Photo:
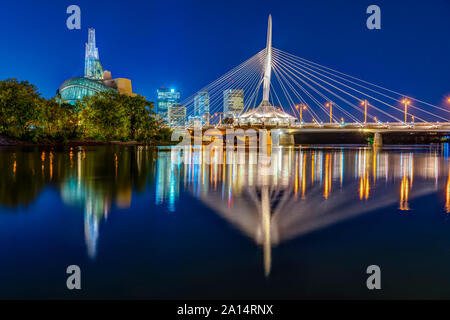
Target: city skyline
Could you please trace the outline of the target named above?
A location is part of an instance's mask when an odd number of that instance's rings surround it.
[[[47,10],[55,5],[48,1],[38,5],[30,3],[26,12],[19,16],[14,4],[6,4],[6,10],[10,15],[2,19],[2,23],[17,29],[14,37],[5,33],[6,26],[1,29],[4,37],[11,47],[2,53],[1,78],[15,77],[35,83],[46,98],[54,95],[56,89],[65,79],[82,74],[83,66],[80,58],[84,53],[79,44],[85,41],[88,27],[97,28],[97,46],[101,48],[102,62],[119,74],[132,79],[136,92],[156,102],[156,89],[163,84],[189,95],[242,61],[252,53],[261,48],[266,34],[259,25],[270,11],[278,17],[274,32],[277,46],[283,47],[313,60],[347,72],[374,83],[383,85],[439,105],[448,93],[449,73],[445,61],[450,49],[444,38],[449,26],[444,13],[449,4],[444,1],[437,1],[433,7],[422,8],[415,2],[398,1],[394,4],[384,1],[378,3],[382,9],[382,30],[370,31],[365,28],[365,4],[353,2],[336,15],[339,3],[332,1],[323,1],[318,5],[306,1],[295,5],[289,10],[280,4],[267,3],[267,11],[248,12],[247,19],[234,19],[232,25],[225,24],[224,17],[217,17],[213,14],[219,10],[229,12],[229,8],[216,4],[207,10],[197,14],[187,4],[176,2],[168,6],[186,9],[180,15],[187,31],[182,33],[181,22],[170,17],[167,33],[170,37],[163,36],[159,22],[164,18],[163,9],[159,4],[149,5],[136,0],[130,8],[109,9],[108,14],[112,17],[122,14],[151,17],[155,20],[144,19],[142,23],[132,24],[111,24],[109,19],[98,18],[98,13],[106,9],[104,4],[91,4],[82,1],[79,5],[82,11],[82,30],[70,31],[65,27],[66,7],[63,3],[52,9],[52,22],[37,21],[41,27],[39,36],[25,26],[17,25],[17,21],[36,22],[36,18],[48,15]],[[194,39],[196,35],[209,36],[210,41],[200,43]],[[25,47],[35,49],[35,55],[31,59]],[[421,16],[421,24],[406,18]],[[224,32],[232,36],[224,43]],[[200,15],[207,19],[186,19]],[[245,2],[241,5],[244,11],[250,6]],[[401,24],[393,24],[394,19],[405,21]],[[327,21],[329,25],[317,22],[312,20]],[[181,46],[183,55],[175,49]],[[109,36],[112,31],[115,35],[114,40]],[[134,50],[127,48],[133,42]],[[140,39],[146,44],[137,44]],[[226,25],[226,31],[220,31]],[[145,10],[150,5],[152,10]],[[230,48],[238,46],[238,50]]]

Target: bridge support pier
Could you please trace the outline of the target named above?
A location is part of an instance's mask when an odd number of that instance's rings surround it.
[[[285,133],[281,133],[279,137],[279,145],[282,146],[293,146],[295,145],[294,136],[290,134]]]
[[[373,145],[375,148],[382,147],[383,143],[382,138],[382,136],[380,132],[375,132],[374,136],[374,140]]]

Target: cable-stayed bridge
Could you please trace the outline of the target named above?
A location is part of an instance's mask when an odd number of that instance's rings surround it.
[[[197,125],[196,119],[206,128],[252,127],[281,128],[287,133],[294,134],[301,132],[347,132],[363,131],[376,133],[391,132],[450,132],[449,114],[450,98],[445,101],[443,106],[438,106],[344,73],[283,51],[272,46],[272,19],[269,15],[266,48],[201,89],[181,103],[186,107],[189,127]]]

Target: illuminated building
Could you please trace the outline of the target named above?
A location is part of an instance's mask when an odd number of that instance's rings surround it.
[[[180,102],[180,92],[173,89],[169,89],[164,87],[159,88],[157,91],[158,100],[157,105],[157,113],[161,120],[168,121],[168,113],[169,107],[173,106],[174,105],[178,105]]]
[[[224,95],[223,106],[225,117],[237,117],[244,109],[244,90],[240,89],[230,89],[224,91],[223,94]]]
[[[95,30],[90,28],[88,32],[88,43],[86,43],[85,54],[85,66],[84,77],[77,77],[65,80],[56,93],[61,102],[65,102],[73,104],[77,101],[82,99],[87,96],[92,96],[99,92],[103,92],[109,90],[114,90],[127,95],[132,96],[136,95],[132,91],[131,80],[123,78],[112,79],[110,71],[104,71],[99,58],[98,48],[96,47]]]
[[[202,119],[202,125],[209,125],[209,120],[210,100],[209,93],[206,91],[201,91],[195,96],[194,103],[194,116],[197,117],[201,117]]]
[[[168,123],[170,127],[184,127],[186,122],[186,107],[185,107],[181,105],[173,105],[168,108]]]
[[[84,77],[89,79],[98,80],[103,80],[103,68],[100,62],[99,57],[98,49],[96,46],[95,33],[95,29],[89,27],[88,34],[88,42],[85,46],[85,70]]]
[[[201,127],[203,122],[203,121],[202,117],[196,116],[189,116],[188,119],[188,126],[191,127]]]

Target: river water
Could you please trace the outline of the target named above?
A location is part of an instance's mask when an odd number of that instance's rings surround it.
[[[386,147],[380,150],[359,146],[338,147],[334,146],[283,148],[272,150],[270,167],[252,163],[247,152],[244,161],[238,161],[225,152],[218,158],[227,160],[212,164],[198,161],[183,162],[179,150],[168,148],[158,150],[140,146],[41,148],[0,148],[0,298],[150,298],[167,299],[214,298],[281,299],[324,298],[450,298],[450,205],[449,148],[444,146]],[[66,286],[66,267],[77,264],[81,269],[82,289],[69,291]],[[376,264],[381,270],[381,290],[368,290],[366,268]],[[197,156],[201,158],[210,151],[203,150]]]

